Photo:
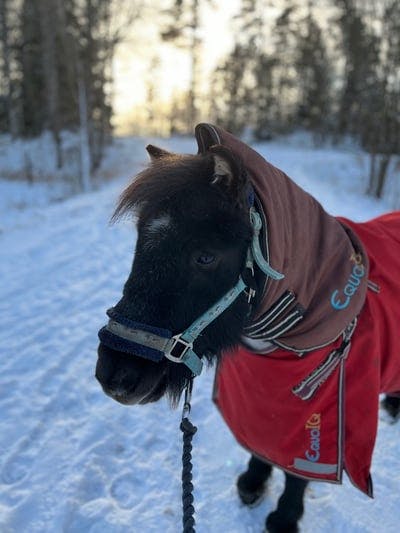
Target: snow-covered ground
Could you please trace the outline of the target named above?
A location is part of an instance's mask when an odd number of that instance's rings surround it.
[[[144,140],[122,139],[109,156],[117,178],[99,190],[49,205],[35,201],[26,209],[12,199],[19,185],[0,182],[3,194],[0,242],[0,343],[1,357],[0,398],[0,533],[112,533],[177,532],[181,530],[180,485],[181,436],[179,430],[180,411],[171,411],[166,402],[140,407],[123,407],[105,396],[94,378],[98,329],[105,322],[105,309],[117,300],[130,267],[136,231],[129,221],[111,227],[108,223],[117,196],[127,179],[137,171],[145,160]],[[234,483],[248,456],[235,442],[210,400],[213,374],[210,370],[195,381],[192,420],[200,429],[194,438],[194,469],[197,533],[259,533],[269,512],[274,509],[283,486],[283,474],[275,471],[266,499],[253,511],[238,504]],[[372,468],[376,499],[369,500],[346,481],[343,487],[313,483],[307,491],[306,511],[300,527],[307,533],[331,533],[398,532],[400,520],[400,425],[391,425],[382,421]],[[262,153],[318,198],[330,212],[363,221],[388,210],[389,206],[360,195],[364,189],[365,161],[349,152],[271,143],[256,146]],[[175,139],[162,144],[178,151],[194,152],[192,140]]]

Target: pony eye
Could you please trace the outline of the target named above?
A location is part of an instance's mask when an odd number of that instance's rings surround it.
[[[211,254],[207,253],[200,253],[196,258],[196,262],[200,265],[208,265],[212,264],[215,260],[215,256]]]

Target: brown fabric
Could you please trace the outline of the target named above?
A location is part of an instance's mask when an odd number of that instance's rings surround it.
[[[199,124],[196,128],[196,137],[200,152],[205,152],[212,145],[221,144],[240,157],[246,169],[267,221],[267,244],[269,251],[269,261],[272,267],[286,276],[282,281],[267,280],[260,305],[253,319],[261,317],[288,289],[296,294],[297,302],[305,310],[303,319],[276,341],[280,346],[298,351],[307,351],[329,343],[336,339],[355,316],[359,314],[365,300],[369,265],[363,246],[354,232],[327,213],[315,199],[295,184],[286,174],[269,163],[250,147],[221,128],[207,124]],[[364,267],[364,273],[356,290],[350,289],[353,294],[348,298],[343,292],[352,275],[356,260]],[[334,300],[344,304],[348,300],[348,305],[342,309],[335,309],[331,302],[336,290]]]

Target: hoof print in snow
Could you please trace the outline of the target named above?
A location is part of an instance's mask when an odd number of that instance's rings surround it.
[[[29,459],[22,457],[17,457],[9,460],[5,465],[1,474],[1,477],[4,483],[9,485],[17,483],[26,477],[28,473],[29,467]]]
[[[114,480],[110,490],[111,494],[116,501],[119,507],[126,509],[131,508],[136,500],[136,495],[138,487],[138,481],[134,477],[129,475],[125,475],[118,478]]]

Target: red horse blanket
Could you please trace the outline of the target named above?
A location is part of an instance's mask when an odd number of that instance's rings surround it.
[[[257,355],[242,347],[224,356],[217,372],[215,386],[215,401],[228,425],[240,444],[257,456],[295,475],[309,479],[341,483],[343,469],[360,490],[372,496],[370,468],[377,428],[379,399],[379,392],[394,393],[400,390],[400,211],[363,223],[356,223],[340,218],[342,223],[352,228],[364,245],[370,261],[369,279],[379,286],[379,293],[369,290],[346,356],[310,399],[303,400],[292,391],[326,361],[330,353],[341,343],[341,339],[324,348],[313,351],[300,358],[296,353],[279,348],[267,355]]]

